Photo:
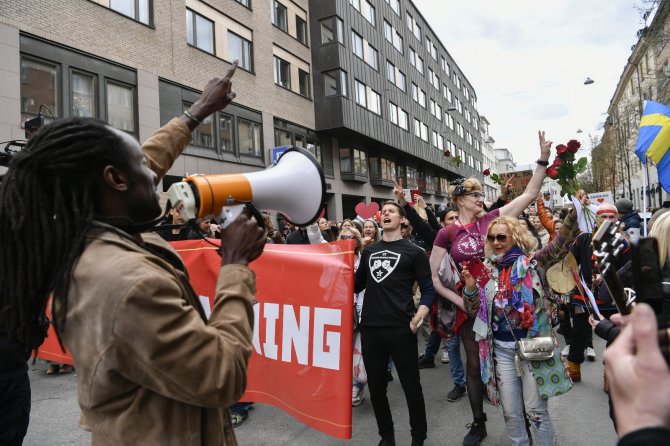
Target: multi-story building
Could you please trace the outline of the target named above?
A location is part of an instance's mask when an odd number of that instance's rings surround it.
[[[0,9],[0,140],[23,139],[22,122],[39,114],[50,117],[89,116],[100,118],[143,141],[162,125],[189,107],[209,79],[224,72],[235,58],[241,63],[232,83],[237,96],[233,104],[205,121],[193,134],[193,141],[163,180],[164,189],[187,174],[245,172],[262,169],[271,164],[273,148],[292,145],[309,149],[321,163],[327,180],[329,218],[352,217],[357,202],[392,198],[393,181],[400,177],[408,188],[421,189],[430,203],[444,200],[448,180],[461,176],[481,175],[481,143],[475,91],[413,4],[407,0],[205,0],[64,0],[53,2],[33,0],[3,0]],[[465,165],[446,164],[442,151],[447,149],[459,154]]]
[[[659,207],[664,200],[668,200],[668,196],[659,183],[656,167],[650,162],[644,165],[634,153],[637,141],[644,100],[652,100],[666,102],[670,99],[668,82],[668,59],[670,52],[665,48],[668,38],[664,29],[670,26],[668,22],[668,2],[664,0],[660,5],[651,25],[638,31],[638,41],[633,47],[608,108],[608,117],[605,123],[605,131],[597,154],[599,160],[604,162],[605,166],[594,169],[595,177],[605,184],[614,184],[612,192],[615,198],[626,197],[633,201],[637,209],[644,210],[643,204],[646,199],[648,208]],[[645,189],[644,182],[645,175],[649,180]]]
[[[495,148],[494,151],[495,164],[497,172],[502,173],[514,171],[516,170],[516,164],[513,159],[513,155],[509,149],[505,148]]]
[[[480,137],[483,142],[482,159],[482,166],[484,170],[489,169],[491,173],[498,173],[497,169],[493,144],[495,144],[494,138],[490,136],[489,129],[490,123],[486,117],[480,114]],[[494,202],[500,196],[500,185],[491,180],[489,176],[485,176],[483,186],[486,200]]]

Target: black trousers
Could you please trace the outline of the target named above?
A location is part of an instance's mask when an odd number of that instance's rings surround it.
[[[31,405],[31,392],[29,379],[27,371],[19,376],[0,381],[0,445],[7,446],[18,446],[22,444],[23,439],[27,432]]]
[[[585,347],[592,347],[592,328],[588,321],[589,313],[585,311],[580,313],[573,313],[572,318],[572,326],[569,337],[570,350],[567,359],[571,362],[577,364],[583,363],[585,359],[584,353]]]
[[[426,440],[427,432],[427,426],[424,397],[423,396],[418,365],[418,353],[417,336],[410,330],[409,323],[404,327],[361,327],[361,339],[362,355],[368,378],[370,397],[377,423],[380,436],[384,438],[394,437],[394,424],[387,396],[387,378],[388,358],[391,357],[395,365],[408,407],[412,439]]]

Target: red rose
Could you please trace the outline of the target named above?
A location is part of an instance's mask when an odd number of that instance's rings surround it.
[[[555,158],[552,165],[557,169],[562,165],[563,165],[565,161],[563,159],[556,157],[558,158]]]
[[[570,140],[567,144],[567,151],[570,153],[574,154],[578,151],[582,144],[578,141],[573,139],[574,140]]]
[[[527,303],[524,303],[524,311],[520,313],[521,317],[521,326],[526,329],[531,329],[533,325],[534,321],[534,308]]]
[[[488,169],[486,169],[481,173],[485,176],[489,176],[491,172],[490,173],[490,169],[486,168]]]
[[[443,156],[447,157],[451,156],[450,150],[446,150],[443,152]]]
[[[563,156],[564,155],[568,153],[568,149],[565,145],[561,144],[557,146],[556,145],[556,150],[557,156],[562,158]]]
[[[546,170],[546,175],[550,177],[548,178],[554,179],[558,178],[558,169],[553,165]]]

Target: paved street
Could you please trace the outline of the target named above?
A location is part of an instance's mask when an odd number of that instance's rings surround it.
[[[556,431],[556,445],[612,446],[616,439],[608,413],[607,399],[602,390],[602,354],[604,343],[594,336],[598,358],[595,363],[585,363],[582,367],[582,380],[566,395],[550,399],[550,410]],[[45,376],[46,364],[39,361],[31,367],[30,374],[33,392],[31,422],[24,445],[90,445],[90,435],[78,427],[78,408],[76,400],[76,375]],[[362,405],[353,409],[353,439],[347,442],[331,438],[299,423],[289,416],[269,405],[256,404],[248,419],[236,432],[241,446],[274,445],[376,445],[378,440],[372,407],[367,399]],[[426,400],[429,430],[427,445],[461,445],[466,431],[465,425],[472,420],[467,397],[455,403],[446,402],[446,394],[452,387],[448,367],[437,360],[435,369],[422,369],[422,383]],[[397,379],[389,384],[389,393],[396,426],[396,440],[399,445],[410,444],[408,416],[401,387]],[[483,445],[508,445],[501,409],[485,404],[489,420],[487,427],[489,435]]]

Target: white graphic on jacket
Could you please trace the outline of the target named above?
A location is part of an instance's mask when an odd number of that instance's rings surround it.
[[[371,255],[369,259],[369,269],[372,277],[377,283],[381,282],[388,277],[398,264],[400,259],[400,254],[384,250]]]

